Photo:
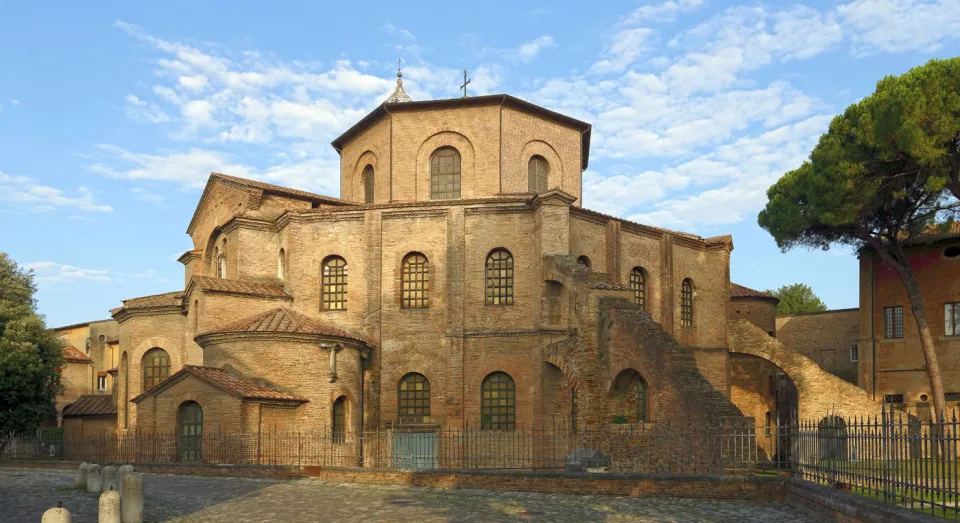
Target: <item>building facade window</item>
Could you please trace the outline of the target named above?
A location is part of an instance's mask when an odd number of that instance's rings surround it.
[[[191,401],[182,403],[179,409],[179,442],[181,461],[186,462],[197,462],[202,461],[203,411],[198,403]]]
[[[903,338],[903,306],[893,306],[891,307],[884,307],[884,337],[887,339],[899,339]]]
[[[586,268],[589,269],[592,267],[592,263],[589,257],[585,255],[582,255],[577,258],[577,263]]]
[[[509,375],[503,372],[494,372],[483,380],[481,390],[481,430],[514,430],[516,422],[516,398],[514,381]]]
[[[685,327],[693,327],[694,302],[693,281],[688,278],[683,280],[681,288],[681,325]]]
[[[107,376],[103,375],[105,376],[98,376],[97,381],[97,390],[101,392],[103,392],[107,390]]]
[[[371,165],[367,165],[362,172],[362,179],[364,190],[364,203],[373,203],[375,199],[375,181],[374,170]]]
[[[645,275],[643,269],[639,267],[636,267],[631,270],[629,278],[629,286],[634,296],[634,301],[637,306],[644,310],[645,310],[645,300],[646,296],[645,281]]]
[[[545,158],[538,155],[531,157],[528,163],[528,184],[529,192],[542,193],[548,191],[548,164]]]
[[[282,247],[279,251],[278,256],[277,277],[281,282],[285,282],[286,278],[286,260],[285,251]]]
[[[431,175],[431,199],[441,200],[446,199],[459,199],[461,195],[461,155],[455,148],[445,147],[435,151],[431,157],[430,171]]]
[[[945,401],[952,402],[960,402],[960,392],[949,392],[945,393]]]
[[[636,414],[638,423],[644,423],[647,418],[647,385],[645,380],[640,376],[635,385],[636,389],[635,391],[636,397]]]
[[[143,384],[143,392],[159,384],[168,378],[170,373],[170,359],[168,353],[164,350],[160,348],[153,348],[145,353],[142,362]]]
[[[398,406],[399,422],[404,423],[427,423],[431,422],[430,413],[430,383],[423,375],[416,373],[411,373],[406,375],[400,380],[398,390]]]
[[[322,289],[321,304],[321,310],[345,310],[347,303],[347,263],[341,256],[331,256],[323,261],[321,284]]]
[[[514,297],[514,261],[511,253],[505,249],[495,249],[488,254],[485,266],[485,305],[512,305]]]
[[[401,307],[407,309],[424,309],[429,307],[429,264],[427,259],[423,254],[414,252],[406,255],[402,260],[401,277]]]
[[[945,336],[960,336],[960,302],[956,302],[952,303],[946,303],[944,306],[944,314]]]
[[[332,423],[332,438],[335,443],[341,443],[345,441],[346,435],[346,396],[339,396],[333,404],[331,421]]]
[[[897,404],[904,403],[904,393],[897,393],[895,394],[887,394],[883,396],[883,402],[890,404]]]
[[[849,346],[850,356],[850,361],[853,362],[858,362],[858,346],[857,344],[853,344]]]

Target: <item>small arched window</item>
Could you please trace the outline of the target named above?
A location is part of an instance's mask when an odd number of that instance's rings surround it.
[[[636,402],[636,414],[638,423],[642,423],[646,421],[647,417],[647,385],[645,381],[642,377],[638,376],[635,386]]]
[[[528,163],[528,187],[530,192],[541,193],[546,192],[548,188],[548,164],[545,158],[538,155],[531,157]]]
[[[591,261],[588,256],[584,255],[583,255],[579,257],[578,256],[577,263],[589,269],[591,268]]]
[[[365,203],[373,203],[375,196],[375,181],[374,170],[371,165],[367,165],[362,172],[362,179],[364,190],[364,199]]]
[[[430,170],[431,176],[431,199],[457,199],[461,197],[461,157],[459,152],[450,146],[439,149],[432,154]]]
[[[429,308],[429,276],[428,271],[429,267],[427,258],[421,253],[414,252],[407,255],[402,259],[401,282],[401,307],[407,309],[418,309]]]
[[[143,388],[143,392],[161,383],[169,377],[170,371],[170,359],[168,353],[164,350],[160,348],[153,348],[145,353],[142,360]]]
[[[322,270],[322,287],[321,310],[345,310],[347,302],[347,265],[345,260],[339,256],[331,256],[324,260]]]
[[[215,247],[214,250],[213,268],[213,272],[216,277],[221,277],[220,266],[220,262],[221,258],[220,251],[219,247]]]
[[[486,260],[485,273],[485,305],[512,305],[514,296],[514,264],[512,254],[506,249],[498,248],[489,253]]]
[[[347,400],[345,396],[340,396],[334,401],[332,409],[332,435],[335,443],[340,443],[345,440],[347,423],[346,422],[346,404]]]
[[[426,377],[418,373],[409,373],[400,380],[398,390],[399,422],[404,423],[430,423],[430,385]]]
[[[127,428],[129,424],[129,400],[130,396],[129,381],[129,360],[127,352],[122,352],[120,370],[123,376],[123,392],[121,396],[124,405],[123,414],[123,424],[124,428]]]
[[[512,377],[503,372],[494,372],[486,377],[482,382],[481,423],[481,430],[515,430],[516,404],[515,385]]]
[[[202,461],[203,414],[201,406],[197,403],[193,401],[187,401],[180,405],[179,410],[179,442],[181,461],[188,462],[197,462]]]
[[[645,280],[645,275],[643,269],[639,267],[635,267],[630,271],[629,282],[629,286],[632,292],[633,292],[635,304],[642,309],[645,310],[646,297]]]
[[[681,325],[685,327],[692,327],[694,310],[693,303],[694,294],[693,283],[691,279],[688,278],[683,280],[681,291]]]
[[[279,251],[278,255],[277,278],[283,282],[285,282],[286,278],[286,262],[285,251],[282,247]]]
[[[192,311],[193,319],[193,326],[194,336],[198,335],[199,311],[198,300],[194,300]]]

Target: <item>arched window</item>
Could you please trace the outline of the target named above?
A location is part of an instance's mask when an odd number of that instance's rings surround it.
[[[629,286],[634,295],[635,304],[644,310],[646,301],[645,276],[643,269],[639,267],[635,267],[630,271],[629,282]]]
[[[542,156],[536,155],[531,157],[528,163],[528,187],[530,192],[540,193],[548,191],[548,163]]]
[[[324,260],[322,271],[322,291],[321,310],[345,310],[347,302],[347,266],[346,262],[342,257],[336,256],[330,256]]]
[[[514,275],[514,266],[512,254],[505,249],[499,248],[489,252],[486,260],[485,273],[486,290],[485,305],[513,305]]]
[[[194,300],[192,311],[193,319],[193,328],[194,336],[198,335],[199,311],[198,300]]]
[[[278,255],[277,278],[282,281],[286,281],[286,266],[285,251],[282,247],[279,251]]]
[[[461,197],[461,155],[455,148],[445,147],[435,151],[431,157],[431,165],[430,169],[431,177],[431,199],[457,199]]]
[[[123,400],[124,407],[123,411],[124,415],[123,424],[124,428],[127,428],[129,423],[129,396],[130,392],[129,387],[129,360],[127,352],[123,352],[121,359],[120,371],[123,375],[123,392],[121,396]]]
[[[202,460],[203,411],[199,404],[193,401],[188,401],[180,404],[178,417],[179,425],[179,442],[181,461],[188,462],[198,462]]]
[[[159,348],[153,348],[145,353],[142,360],[143,388],[143,392],[159,384],[169,377],[170,371],[170,361],[168,353],[164,350]]]
[[[646,381],[639,372],[634,369],[624,369],[617,376],[613,382],[608,400],[611,408],[612,423],[644,423],[648,418],[648,408],[647,403],[648,387]]]
[[[418,373],[409,373],[400,380],[398,390],[399,422],[404,423],[430,423],[430,385],[426,377]]]
[[[416,309],[429,308],[429,287],[428,260],[423,254],[415,252],[406,255],[402,260],[401,283],[402,288],[401,303],[402,308],[409,309]]]
[[[221,256],[219,247],[214,247],[213,271],[214,275],[219,278],[221,277]]]
[[[375,195],[375,183],[374,170],[371,165],[367,165],[362,172],[362,179],[364,190],[364,199],[365,203],[373,203]]]
[[[589,269],[591,268],[591,261],[588,256],[584,255],[583,255],[579,257],[578,256],[577,263]]]
[[[514,381],[509,375],[503,372],[494,372],[486,377],[482,382],[481,423],[481,430],[511,430],[515,429],[516,407],[515,402],[516,398]]]
[[[683,280],[681,291],[681,325],[685,327],[693,327],[693,283],[691,279],[688,278]]]
[[[346,422],[346,402],[347,400],[345,396],[340,396],[334,401],[332,409],[332,434],[334,442],[339,443],[345,441],[347,423]]]
[[[646,421],[647,415],[647,385],[645,381],[641,376],[635,383],[636,405],[636,414],[638,423],[642,423]]]

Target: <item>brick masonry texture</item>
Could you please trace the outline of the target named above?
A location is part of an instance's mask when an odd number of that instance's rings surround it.
[[[854,309],[782,316],[776,318],[777,327],[776,332],[777,338],[784,344],[815,361],[822,368],[852,383],[857,384],[857,362],[851,361],[850,347],[859,344],[859,311]],[[858,345],[858,354],[862,352]]]

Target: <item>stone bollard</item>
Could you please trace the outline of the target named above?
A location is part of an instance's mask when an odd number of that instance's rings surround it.
[[[71,513],[65,508],[59,507],[49,509],[43,513],[41,523],[72,523]]]
[[[119,488],[117,484],[118,480],[118,471],[116,466],[109,465],[102,468],[102,491],[114,490],[119,492]]]
[[[144,496],[143,473],[127,473],[123,479],[122,518],[122,523],[143,523]]]
[[[93,464],[88,468],[86,491],[93,493],[100,493],[102,490],[103,480],[101,467],[97,464]]]
[[[100,496],[99,503],[99,523],[121,523],[121,496],[116,490],[107,490]]]
[[[128,464],[126,464],[119,467],[117,473],[117,490],[120,494],[122,499],[123,495],[123,477],[128,474],[134,472],[134,467]]]
[[[84,461],[79,467],[75,480],[74,489],[85,490],[87,486],[87,482],[88,472],[90,464]]]

